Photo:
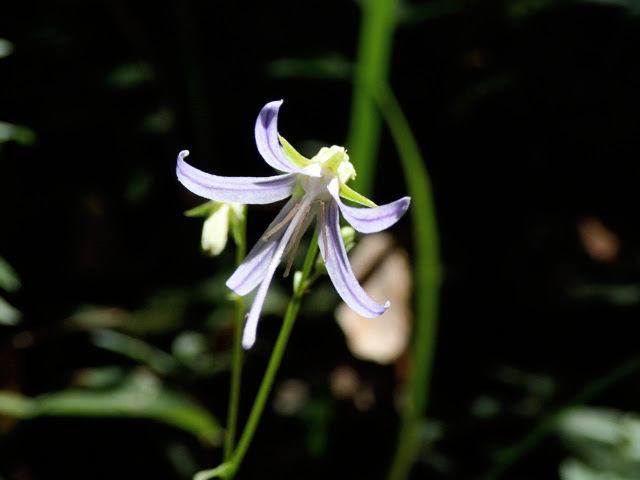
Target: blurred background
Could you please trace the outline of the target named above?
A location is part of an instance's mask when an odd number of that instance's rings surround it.
[[[148,478],[185,479],[218,463],[228,398],[233,309],[224,281],[234,269],[233,248],[214,259],[200,250],[201,219],[184,217],[184,211],[203,202],[178,184],[174,171],[177,152],[189,148],[193,166],[221,175],[271,175],[257,152],[252,132],[257,113],[266,102],[283,98],[279,131],[302,152],[312,156],[320,145],[345,144],[350,121],[353,64],[359,45],[362,5],[351,0],[312,2],[100,1],[57,0],[4,2],[0,24],[0,479]],[[640,4],[634,0],[398,1],[388,80],[405,112],[429,169],[438,219],[443,274],[436,354],[426,419],[421,423],[418,457],[410,478],[451,479],[495,478],[585,480],[601,478],[640,479],[640,364],[638,346],[640,299],[640,231],[637,220],[640,137]],[[402,338],[395,353],[362,355],[334,318],[339,299],[326,278],[320,280],[303,304],[268,407],[238,478],[384,478],[394,455],[403,390],[410,364]],[[291,288],[290,280],[277,276],[261,323],[258,342],[245,358],[240,424],[244,422],[270,355]],[[381,204],[407,194],[397,152],[386,128],[382,127],[373,199]],[[413,226],[408,216],[391,230],[383,251],[396,250],[401,260],[391,279],[410,277]],[[249,207],[248,242],[251,246],[279,209],[279,205]],[[397,328],[409,329],[411,298],[400,299],[407,312]]]

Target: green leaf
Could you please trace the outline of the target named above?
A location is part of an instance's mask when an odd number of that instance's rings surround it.
[[[208,216],[215,207],[217,202],[211,201],[205,203],[188,210],[183,214],[186,216],[191,217]]]
[[[32,398],[9,392],[0,392],[0,413],[23,419],[46,416],[150,419],[164,423],[193,434],[212,445],[219,444],[222,430],[216,419],[200,406],[187,399],[184,395],[161,385],[160,380],[148,371],[141,370],[132,373],[120,384],[114,388],[99,390],[80,388],[73,388]]]
[[[13,44],[9,41],[5,39],[0,38],[0,58],[10,56],[14,49]]]
[[[0,287],[9,292],[13,292],[17,290],[21,287],[21,283],[17,275],[11,266],[4,258],[0,257]]]
[[[330,53],[323,56],[312,58],[284,58],[276,60],[270,63],[267,68],[269,75],[276,78],[304,78],[334,80],[350,80],[352,76],[353,66],[350,60],[338,53]]]
[[[36,407],[35,406],[35,402],[31,399],[14,392],[4,391],[0,391],[0,414],[22,419],[33,417]]]
[[[178,364],[172,356],[160,349],[142,340],[116,331],[104,329],[98,329],[91,332],[92,341],[96,346],[125,356],[150,367],[155,371],[161,374],[169,374],[177,369]]]
[[[121,65],[113,69],[106,77],[106,82],[111,86],[122,89],[130,89],[138,87],[153,80],[154,73],[149,64],[142,62],[134,62]]]
[[[36,142],[36,136],[34,131],[27,127],[4,122],[0,122],[0,144],[10,141],[14,141],[24,146],[29,146]]]
[[[3,325],[13,326],[18,324],[21,318],[21,312],[14,307],[1,297],[0,298],[0,324]]]

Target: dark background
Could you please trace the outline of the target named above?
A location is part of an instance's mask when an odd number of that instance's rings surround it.
[[[634,3],[610,6],[594,2],[450,2],[440,15],[428,16],[433,2],[403,4],[394,43],[390,80],[417,136],[432,179],[440,228],[444,274],[439,336],[428,417],[441,433],[423,447],[412,478],[469,479],[488,471],[500,450],[518,441],[552,411],[586,386],[636,354],[640,292],[640,231],[638,227],[640,22]],[[145,2],[60,0],[4,3],[0,20],[0,36],[13,43],[14,53],[0,60],[0,121],[26,126],[36,134],[33,143],[10,141],[0,144],[0,253],[23,279],[20,291],[4,296],[24,314],[18,327],[1,327],[1,387],[31,396],[68,387],[80,370],[108,365],[136,368],[135,362],[93,346],[89,332],[67,328],[67,320],[82,305],[104,305],[135,312],[169,290],[179,297],[181,326],[135,334],[166,350],[181,327],[200,331],[212,338],[211,352],[227,352],[230,330],[205,321],[212,305],[184,293],[209,278],[230,273],[233,255],[211,260],[199,251],[200,221],[183,217],[183,211],[201,202],[177,183],[174,172],[176,152],[189,148],[193,165],[221,175],[269,175],[256,150],[252,132],[256,114],[267,101],[284,98],[279,130],[295,145],[310,140],[342,145],[347,132],[352,85],[348,80],[287,76],[276,60],[328,57],[339,66],[355,57],[360,19],[356,2]],[[310,389],[308,414],[286,418],[268,409],[239,477],[243,478],[383,478],[393,453],[398,422],[394,399],[401,385],[403,365],[381,366],[352,358],[330,313],[298,321],[279,376],[304,380]],[[74,478],[188,478],[195,469],[214,467],[221,453],[183,432],[153,421],[74,418],[50,418],[4,423],[0,443],[0,475],[7,479]],[[224,422],[229,376],[223,371],[214,375],[175,375],[162,379],[208,408]],[[569,454],[552,435],[505,473],[505,479],[557,478],[558,463]],[[377,394],[375,406],[365,412],[331,394],[328,378],[335,366],[352,366]],[[260,341],[247,357],[241,413],[246,415],[279,326],[275,317],[261,324]],[[406,194],[396,152],[385,130],[380,150],[380,172],[374,197],[380,204]],[[592,218],[620,238],[620,252],[606,262],[589,255],[579,225]],[[640,395],[637,371],[590,400],[591,404],[636,411]],[[249,244],[254,241],[278,207],[249,208]],[[489,398],[498,409],[488,418],[473,412],[479,398]],[[411,250],[408,218],[392,231]],[[15,340],[26,331],[32,340],[24,347]]]

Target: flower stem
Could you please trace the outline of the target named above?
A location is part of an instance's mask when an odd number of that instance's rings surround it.
[[[225,441],[223,452],[224,461],[228,461],[234,451],[240,393],[243,358],[243,350],[241,344],[244,319],[244,297],[236,295],[234,300],[235,302],[235,313],[233,347],[232,365],[231,372],[231,384]],[[246,215],[240,217],[236,217],[234,227],[233,235],[236,245],[236,266],[240,266],[246,255]]]
[[[396,452],[388,477],[391,480],[401,480],[407,478],[411,467],[418,453],[419,441],[419,427],[429,399],[429,390],[436,340],[440,278],[439,239],[435,208],[430,180],[416,140],[412,133],[408,122],[390,86],[385,82],[373,93],[398,151],[408,190],[412,198],[411,212],[414,236],[413,240],[415,253],[415,284],[421,287],[416,296],[416,316],[414,338],[411,353],[411,369],[407,387],[406,401],[402,414],[402,420]]]
[[[195,476],[193,480],[206,480],[216,477],[222,477],[226,479],[232,479],[239,467],[248,449],[256,430],[270,392],[293,326],[297,317],[309,275],[315,263],[315,259],[318,249],[318,233],[316,230],[306,255],[300,279],[297,283],[285,314],[282,326],[253,406],[243,432],[237,446],[230,459],[221,465],[213,469],[200,472]]]

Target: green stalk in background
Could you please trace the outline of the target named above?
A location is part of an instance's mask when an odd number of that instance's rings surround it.
[[[245,427],[237,446],[229,460],[213,469],[199,472],[194,476],[194,480],[206,480],[217,477],[232,479],[237,471],[248,449],[256,430],[269,395],[292,329],[298,314],[303,297],[308,284],[307,280],[314,265],[318,249],[318,232],[316,231],[307,252],[301,274],[294,286],[294,292],[288,305],[280,332],[275,345],[264,376]]]
[[[393,33],[396,22],[396,0],[363,0],[362,5],[362,20],[354,76],[354,85],[349,128],[346,145],[350,152],[352,165],[359,174],[350,186],[365,196],[371,196],[375,178],[377,155],[381,122],[379,113],[374,100],[380,85],[387,82],[392,47]]]
[[[411,214],[413,229],[415,284],[420,290],[415,296],[415,328],[411,356],[411,368],[396,453],[389,474],[389,480],[399,480],[407,478],[418,452],[419,442],[419,429],[428,401],[437,330],[440,279],[441,273],[439,254],[439,238],[435,207],[430,180],[416,140],[397,100],[387,82],[380,84],[375,98],[398,151],[409,195],[412,197]]]
[[[405,117],[388,83],[388,76],[396,18],[397,0],[368,0],[362,4],[362,23],[354,76],[354,88],[349,131],[347,142],[358,177],[354,181],[354,188],[366,195],[371,195],[375,178],[377,153],[380,139],[381,113],[389,128],[399,154],[409,194],[412,198],[411,210],[414,236],[415,268],[415,284],[421,287],[420,294],[415,296],[415,329],[412,350],[412,364],[396,453],[389,474],[389,480],[401,480],[407,477],[418,452],[419,427],[428,402],[429,389],[436,338],[440,280],[439,237],[430,181],[416,141]]]

